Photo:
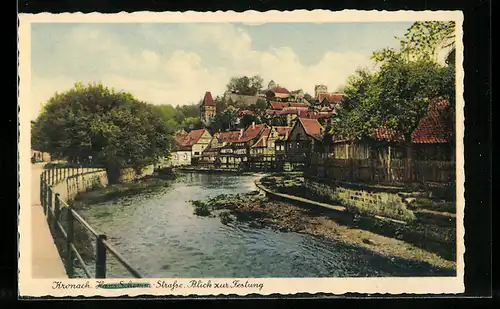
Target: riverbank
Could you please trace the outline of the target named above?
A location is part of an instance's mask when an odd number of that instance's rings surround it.
[[[171,174],[169,175],[164,175],[160,176],[156,175],[149,175],[129,182],[125,182],[118,184],[112,184],[105,187],[96,187],[92,188],[86,192],[84,192],[77,194],[73,201],[73,207],[77,210],[87,205],[99,203],[121,198],[133,196],[137,194],[153,194],[163,187],[167,186],[176,179],[176,174]]]
[[[257,228],[271,228],[285,232],[287,231],[307,234],[364,248],[377,254],[425,263],[451,274],[455,272],[454,254],[449,246],[443,249],[443,244],[431,240],[419,238],[415,232],[407,226],[395,225],[390,222],[368,220],[354,216],[347,212],[341,212],[324,209],[299,206],[290,203],[273,200],[261,195],[257,191],[247,194],[221,195],[205,200],[193,200],[194,213],[201,216],[219,216],[223,224],[232,224],[236,221],[248,222],[250,226]],[[442,229],[436,232],[443,232]]]
[[[105,203],[120,198],[125,199],[140,194],[147,196],[151,196],[158,192],[163,188],[170,185],[177,178],[175,174],[153,175],[148,175],[132,181],[109,185],[105,187],[97,186],[91,188],[85,192],[79,192],[69,204],[78,212],[88,207],[99,207],[99,203]],[[95,261],[95,237],[85,228],[78,222],[74,224],[74,244],[84,261],[91,266]],[[61,238],[56,238],[59,249],[62,252],[62,256],[66,257],[66,252],[65,241]],[[63,227],[67,230],[67,209],[63,209],[61,215]],[[83,269],[75,262],[76,277],[83,277]],[[108,231],[97,231],[105,233]],[[87,220],[89,219],[82,216]]]

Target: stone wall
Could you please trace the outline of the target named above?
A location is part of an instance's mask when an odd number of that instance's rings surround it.
[[[59,193],[61,199],[67,202],[73,199],[79,192],[84,192],[97,186],[105,187],[108,183],[107,176],[105,171],[99,171],[99,169],[89,169],[89,171],[97,171],[90,173],[84,173],[75,175],[71,175],[71,173],[68,173],[69,176],[54,186],[54,192]]]
[[[350,209],[364,214],[384,216],[390,218],[409,222],[414,220],[415,216],[412,211],[407,208],[403,198],[400,193],[394,190],[381,190],[380,188],[376,190],[371,190],[368,188],[346,186],[341,184],[325,183],[306,178],[303,185],[312,192],[322,197],[345,206]]]
[[[133,168],[127,168],[122,170],[121,172],[120,181],[123,182],[127,182],[132,181],[144,176],[151,175],[152,175],[154,171],[154,165],[150,165],[143,168],[140,175],[137,174]]]

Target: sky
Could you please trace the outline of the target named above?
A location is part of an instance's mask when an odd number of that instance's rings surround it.
[[[57,92],[68,90],[78,81],[85,83],[101,82],[106,86],[131,93],[139,99],[157,105],[163,104],[180,105],[197,103],[207,90],[214,96],[222,95],[231,77],[260,75],[264,80],[264,87],[271,80],[290,90],[302,89],[313,96],[315,84],[326,84],[329,91],[334,91],[340,86],[359,68],[372,68],[374,63],[369,58],[373,51],[387,47],[398,47],[397,37],[402,37],[412,22],[391,22],[349,23],[331,22],[327,23],[268,23],[257,25],[238,23],[78,23],[34,23],[31,27],[31,74],[32,120],[37,117],[43,104]]]

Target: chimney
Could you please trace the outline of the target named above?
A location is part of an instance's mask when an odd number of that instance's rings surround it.
[[[240,132],[239,138],[242,138],[243,137],[244,129],[242,128],[241,127]]]
[[[255,122],[252,122],[252,129],[256,128],[255,127]]]

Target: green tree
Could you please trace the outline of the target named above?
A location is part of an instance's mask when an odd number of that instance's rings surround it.
[[[265,111],[263,110],[267,109],[267,101],[263,99],[261,99],[259,98],[256,102],[255,104],[257,109],[261,111]]]
[[[221,113],[215,115],[210,125],[210,132],[228,131],[233,130],[236,126],[236,122],[237,118],[236,109],[230,108],[227,109],[227,110]]]
[[[402,137],[407,149],[407,162],[411,165],[412,153],[412,145],[411,134],[417,127],[419,122],[427,112],[429,103],[435,100],[452,98],[455,89],[454,74],[454,69],[438,64],[435,55],[440,44],[448,39],[447,27],[437,27],[441,32],[436,30],[426,32],[421,24],[413,25],[405,35],[406,39],[401,41],[401,51],[386,49],[374,52],[373,58],[380,66],[379,72],[359,71],[349,79],[344,91],[344,97],[338,120],[335,125],[340,134],[348,138],[360,138],[371,135],[374,129],[382,128]],[[411,166],[406,166],[407,177],[410,177]],[[428,41],[427,48],[421,45]]]
[[[256,95],[258,91],[262,89],[263,79],[258,75],[251,77],[244,76],[240,77],[232,77],[226,87],[228,92],[236,93],[244,95]]]
[[[186,131],[189,132],[189,131],[203,128],[203,124],[200,118],[198,117],[189,117],[184,119],[180,127]]]
[[[172,106],[167,104],[168,105],[155,105],[152,107],[153,109],[170,130],[174,130],[179,127],[179,123],[177,121],[175,117],[176,113],[176,109]]]
[[[252,124],[254,121],[257,125],[258,124],[262,123],[259,117],[255,115],[251,114],[246,114],[242,117],[241,117],[239,125],[240,128],[246,128]]]
[[[216,109],[216,113],[221,113],[226,110],[227,106],[228,108],[228,103],[227,103],[225,98],[223,97],[217,96],[214,100],[215,105]]]
[[[76,83],[74,88],[60,94],[56,93],[47,103],[35,122],[32,131],[32,143],[42,150],[53,154],[58,157],[65,158],[70,162],[88,162],[106,168],[109,183],[119,182],[120,170],[125,167],[131,167],[138,170],[147,165],[155,163],[159,158],[168,156],[171,145],[171,130],[158,115],[157,111],[152,105],[139,101],[129,93],[117,92],[100,84],[85,86],[81,83]]]

